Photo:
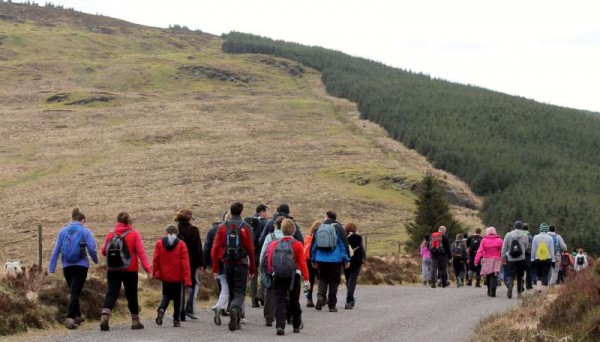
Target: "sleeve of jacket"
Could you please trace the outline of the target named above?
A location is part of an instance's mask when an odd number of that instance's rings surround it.
[[[191,271],[189,259],[189,253],[185,244],[186,243],[180,243],[181,249],[180,255],[181,257],[181,268],[183,276],[183,279],[186,287],[190,287],[192,285],[191,278]]]
[[[303,279],[308,280],[309,278],[308,270],[306,262],[306,258],[304,254],[304,251],[303,244],[298,241],[297,241],[293,243],[294,257],[296,265],[298,270],[300,270]]]
[[[63,241],[64,235],[62,230],[61,230],[58,235],[53,250],[50,260],[48,271],[50,273],[55,273],[55,270],[57,265],[58,259]]]
[[[86,242],[88,254],[89,254],[93,262],[96,264],[99,262],[96,249],[96,241],[94,237],[93,238],[93,233],[88,229],[86,229]]]
[[[249,261],[248,265],[250,274],[255,274],[256,270],[254,247],[253,244],[251,230],[247,224],[244,224],[244,228],[242,230],[242,234],[244,246],[246,250]]]
[[[106,236],[102,247],[101,250],[102,255],[105,256],[106,256],[106,252],[107,246],[109,242],[112,238],[113,234],[112,232],[109,232]]]
[[[555,252],[567,251],[567,248],[566,243],[565,243],[563,238],[560,235],[556,237],[559,239],[559,244],[561,251],[557,251]]]
[[[462,253],[463,262],[464,261],[468,261],[468,256],[466,244],[463,242],[464,247]]]
[[[211,251],[212,271],[214,273],[219,273],[219,260],[221,260],[223,256],[223,247],[225,236],[225,227],[222,223],[217,230],[214,241]]]
[[[161,243],[159,239],[155,245],[153,253],[152,272],[153,277],[158,280],[161,280],[161,273],[159,259],[160,261],[160,247]]]
[[[272,240],[270,233],[269,235],[267,235],[263,241],[260,254],[260,259],[261,261],[264,257],[267,251],[268,246]]]
[[[537,252],[538,244],[539,242],[537,241],[539,240],[534,237],[532,240],[531,258],[531,261],[535,261]]]
[[[211,267],[212,262],[211,253],[212,248],[214,240],[214,233],[212,235],[211,232],[217,232],[215,230],[211,229],[207,232],[207,234],[204,242],[203,255],[203,260],[205,267]]]
[[[336,229],[338,234],[341,239],[344,246],[346,250],[346,254],[348,257],[349,259],[350,251],[350,247],[347,235],[342,225],[338,223],[337,225],[336,223]]]
[[[484,249],[485,241],[482,241],[476,253],[475,260],[475,265],[479,265],[481,260],[484,256]]]
[[[135,237],[136,241],[135,242],[136,250],[139,260],[140,260],[143,267],[147,274],[151,274],[151,266],[148,260],[147,255],[145,251],[141,235],[138,231],[135,231]]]
[[[508,244],[510,233],[509,233],[505,235],[502,246],[501,254],[501,258],[505,258],[508,252],[509,248]]]
[[[204,258],[203,248],[200,231],[198,230],[200,229],[196,228],[198,232],[197,237],[198,258],[197,263],[199,267],[205,267],[205,263]]]
[[[446,235],[442,235],[442,243],[446,253],[447,258],[450,259],[452,258],[450,246],[448,239]]]
[[[300,242],[302,245],[304,240],[303,238],[303,234],[302,234],[300,225],[294,221],[295,227],[296,225],[296,230],[293,237],[299,242]]]

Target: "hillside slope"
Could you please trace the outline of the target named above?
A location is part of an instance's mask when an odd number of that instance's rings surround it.
[[[259,202],[268,203],[273,210],[279,202],[288,202],[303,228],[322,216],[326,210],[335,209],[343,221],[355,220],[361,232],[368,233],[370,254],[394,253],[405,237],[404,223],[412,218],[415,197],[410,188],[431,166],[419,155],[388,138],[384,130],[369,122],[359,119],[355,104],[326,96],[318,72],[291,61],[260,55],[232,55],[221,52],[222,39],[206,34],[179,32],[130,24],[118,20],[63,10],[15,4],[0,3],[0,172],[0,260],[19,259],[34,261],[34,227],[40,222],[44,227],[46,258],[57,230],[68,220],[71,208],[78,205],[88,218],[88,223],[99,240],[111,228],[118,211],[130,212],[149,249],[179,207],[191,207],[202,233],[234,199],[246,203],[248,215]],[[453,207],[460,218],[471,226],[481,225],[476,210],[481,201],[453,176],[436,170],[447,183],[453,203],[473,208]]]

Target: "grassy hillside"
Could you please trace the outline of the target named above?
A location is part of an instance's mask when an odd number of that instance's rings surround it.
[[[0,3],[0,188],[0,260],[15,259],[34,261],[34,226],[44,224],[45,256],[49,255],[56,232],[68,220],[72,207],[79,206],[88,218],[88,222],[98,239],[111,229],[117,212],[130,211],[137,227],[142,231],[147,248],[151,246],[179,207],[191,207],[203,234],[218,215],[234,200],[245,201],[249,214],[260,201],[275,208],[278,203],[286,201],[304,228],[328,210],[335,209],[343,221],[356,220],[360,231],[369,235],[369,253],[382,254],[397,252],[399,242],[406,240],[404,223],[412,219],[415,197],[410,188],[431,166],[419,155],[388,138],[383,129],[359,118],[355,104],[327,96],[317,71],[283,59],[260,55],[232,55],[221,52],[222,39],[211,35],[145,27],[109,18],[69,11],[16,4]],[[476,208],[480,203],[464,184],[451,175],[435,171],[447,184],[454,204]],[[476,210],[455,206],[454,211],[471,226],[480,225]]]
[[[600,252],[600,245],[596,243],[600,235],[600,138],[600,114],[548,105],[471,86],[461,85],[393,68],[365,59],[352,57],[337,51],[285,42],[239,33],[233,33],[226,36],[224,51],[235,53],[264,53],[292,59],[321,71],[323,80],[330,94],[357,102],[362,117],[382,125],[393,137],[427,157],[435,166],[456,174],[472,186],[473,190],[486,199],[482,214],[486,224],[507,229],[515,219],[525,220],[537,227],[542,221],[555,224],[568,243],[595,253]]]

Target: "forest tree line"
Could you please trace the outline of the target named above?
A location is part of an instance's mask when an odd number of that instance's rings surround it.
[[[484,222],[506,232],[514,220],[519,219],[530,223],[536,234],[539,223],[546,222],[556,225],[559,232],[572,247],[581,247],[596,255],[600,253],[599,235],[600,231],[600,114],[550,105],[477,87],[458,84],[403,70],[365,59],[351,56],[337,51],[274,40],[258,36],[234,32],[224,36],[223,51],[230,53],[257,53],[277,56],[300,62],[321,72],[323,81],[329,94],[356,102],[363,119],[368,119],[383,126],[391,136],[423,155],[436,167],[455,174],[468,183],[475,192],[486,199],[482,212]]]

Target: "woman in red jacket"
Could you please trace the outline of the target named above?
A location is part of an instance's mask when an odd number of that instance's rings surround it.
[[[125,296],[127,300],[132,319],[131,329],[143,329],[144,327],[140,321],[139,316],[138,291],[138,257],[147,274],[151,279],[151,268],[145,252],[140,233],[132,227],[132,221],[128,213],[122,212],[118,214],[117,221],[114,231],[108,233],[104,242],[102,249],[102,254],[107,257],[107,290],[103,306],[100,325],[101,331],[108,331],[110,314],[116,303],[122,283],[125,289]]]
[[[292,316],[293,330],[294,333],[299,333],[303,326],[301,318],[302,310],[300,306],[299,300],[301,285],[301,276],[307,280],[309,276],[302,242],[295,240],[293,236],[296,231],[296,226],[293,220],[288,219],[284,219],[281,227],[284,237],[279,240],[275,240],[268,245],[266,257],[267,265],[267,271],[273,274],[273,286],[275,294],[276,307],[275,314],[277,335],[285,335],[286,316]],[[277,267],[289,269],[286,265],[291,265],[291,274],[287,273],[281,274]],[[290,256],[289,250],[291,247],[293,256],[293,265],[289,262],[282,261]],[[278,245],[287,246],[282,244],[287,244],[289,248],[277,248]],[[291,310],[291,315],[287,315],[287,310]],[[309,287],[308,281],[305,281],[305,286]]]
[[[177,237],[178,229],[175,225],[169,225],[166,229],[166,236],[156,242],[153,257],[153,277],[162,282],[162,298],[157,310],[157,315],[156,322],[158,326],[162,325],[165,312],[172,299],[174,303],[173,326],[180,327],[181,307],[182,297],[182,283],[188,288],[192,286],[188,250],[186,244]]]

